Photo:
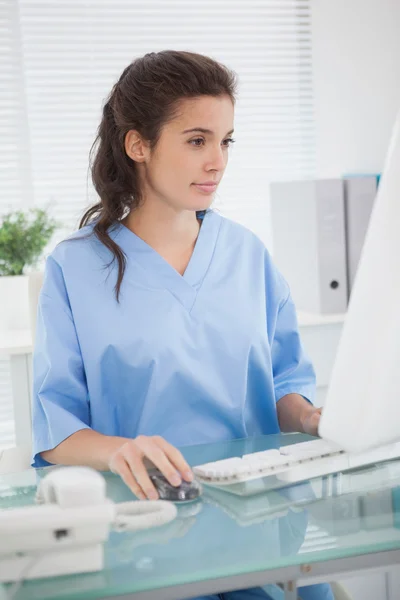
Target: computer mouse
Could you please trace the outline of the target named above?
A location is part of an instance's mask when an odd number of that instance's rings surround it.
[[[182,483],[178,486],[173,486],[160,471],[149,472],[149,476],[158,493],[161,500],[165,500],[173,502],[185,502],[197,499],[202,494],[202,486],[198,481],[194,480],[190,482],[182,480]]]

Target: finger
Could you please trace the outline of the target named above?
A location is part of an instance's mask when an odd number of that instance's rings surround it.
[[[318,412],[317,412],[312,416],[311,421],[312,434],[314,435],[318,435],[318,428],[321,416],[322,415]]]
[[[184,458],[180,451],[160,436],[156,436],[152,439],[154,439],[156,443],[163,451],[169,460],[180,473],[185,481],[193,481],[193,474],[191,469],[189,465]]]
[[[144,453],[145,460],[149,460],[154,466],[158,468],[172,485],[179,486],[183,482],[179,473],[163,451],[153,438],[143,438],[139,439],[137,437],[136,441],[140,449]]]
[[[152,500],[157,500],[159,496],[157,491],[150,479],[147,471],[143,463],[143,454],[141,450],[137,445],[136,440],[131,444],[127,444],[126,448],[124,448],[124,457],[131,471],[146,497]]]
[[[318,413],[314,416],[314,421],[316,424],[320,424],[319,423],[321,419],[321,415],[322,414]]]
[[[145,494],[133,475],[131,470],[125,460],[121,457],[116,466],[115,472],[119,475],[136,497],[142,500],[147,499]]]

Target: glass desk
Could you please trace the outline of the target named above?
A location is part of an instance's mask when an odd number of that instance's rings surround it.
[[[315,480],[310,482],[246,497],[242,497],[206,486],[201,500],[179,506],[177,520],[158,528],[140,532],[112,532],[105,546],[105,568],[102,572],[26,581],[16,595],[16,600],[78,600],[108,598],[174,600],[280,582],[284,584],[286,599],[296,598],[296,582],[303,584],[331,580],[341,574],[367,568],[384,568],[400,563],[400,460]],[[265,436],[222,443],[184,448],[183,452],[190,464],[194,465],[306,440],[308,436],[290,435]],[[0,508],[8,509],[33,503],[37,480],[47,471],[29,471],[0,477]],[[108,496],[118,502],[132,499],[132,495],[117,476],[106,472]],[[10,586],[0,586],[0,594],[6,594]]]

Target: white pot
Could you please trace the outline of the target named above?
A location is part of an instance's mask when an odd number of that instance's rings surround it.
[[[4,332],[12,330],[22,330],[30,328],[29,307],[28,284],[28,276],[24,275],[20,276],[0,276],[0,332]]]

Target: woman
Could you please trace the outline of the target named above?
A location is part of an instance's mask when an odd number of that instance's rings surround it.
[[[138,498],[158,498],[144,465],[147,459],[155,464],[175,486],[193,476],[177,446],[294,430],[316,434],[320,414],[310,402],[314,387],[314,373],[301,348],[294,309],[287,284],[274,266],[265,247],[252,233],[209,209],[227,164],[232,137],[236,83],[234,74],[208,57],[186,52],[166,51],[146,55],[126,67],[104,106],[92,168],[93,182],[101,201],[85,213],[79,231],[56,248],[47,261],[45,278],[39,304],[38,329],[34,361],[34,467],[52,463],[81,464],[118,473]]]

